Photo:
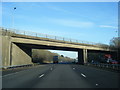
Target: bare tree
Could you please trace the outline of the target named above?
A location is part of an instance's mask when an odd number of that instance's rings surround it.
[[[110,42],[110,47],[113,48],[120,49],[120,37],[115,37],[111,39]]]

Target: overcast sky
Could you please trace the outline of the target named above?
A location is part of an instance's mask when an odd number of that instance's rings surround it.
[[[46,3],[40,2],[20,2],[12,3],[8,2],[3,2],[2,5],[2,25],[0,25],[6,28],[15,28],[21,30],[25,30],[34,32],[41,33],[58,36],[75,39],[79,40],[83,40],[93,42],[100,43],[109,44],[110,39],[117,36],[118,34],[117,29],[118,31],[118,3],[116,2],[58,2],[60,3],[54,2],[44,2]],[[61,54],[72,57],[76,57],[76,53],[71,54],[73,53],[62,52]],[[16,7],[16,9],[13,8]]]

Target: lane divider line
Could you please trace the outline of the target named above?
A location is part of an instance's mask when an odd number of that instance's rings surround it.
[[[98,84],[95,85],[98,86]]]
[[[37,66],[29,69],[27,69],[16,72],[8,74],[1,76],[3,78],[8,76],[15,75],[22,72],[33,70],[33,68],[34,68],[38,67],[37,68],[42,66]],[[45,66],[47,65],[42,65]]]
[[[75,68],[72,69],[75,70]]]
[[[82,73],[81,74],[82,76],[86,78],[86,75]]]
[[[38,77],[40,78],[44,76],[45,75],[43,74]]]

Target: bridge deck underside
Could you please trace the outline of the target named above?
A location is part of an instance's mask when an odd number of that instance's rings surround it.
[[[78,45],[72,44],[68,43],[70,44],[66,43],[54,42],[50,41],[38,40],[33,40],[29,39],[19,38],[12,37],[11,41],[15,43],[28,44],[34,47],[38,45],[41,45],[46,46],[50,48],[56,47],[61,49],[62,47],[63,49],[63,50],[67,48],[68,50],[68,48],[72,50],[76,50],[75,51],[78,49],[83,49],[92,50],[105,51],[113,51],[108,48],[98,47],[90,46]]]

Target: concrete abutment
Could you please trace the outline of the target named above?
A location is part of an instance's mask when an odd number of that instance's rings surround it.
[[[2,36],[2,66],[5,67],[6,66],[19,65],[32,64],[32,49],[30,48],[21,46],[16,44],[11,41],[11,37],[9,36]]]
[[[27,47],[20,46],[14,43],[12,43],[12,47],[11,56],[10,65],[19,65],[28,64],[32,64],[32,49]]]
[[[10,64],[10,56],[11,42],[11,37],[9,36],[2,36],[2,66],[9,66]]]

